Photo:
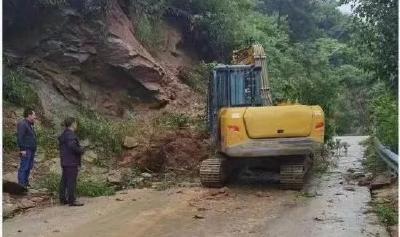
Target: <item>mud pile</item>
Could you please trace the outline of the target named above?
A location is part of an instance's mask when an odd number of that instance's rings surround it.
[[[200,134],[195,134],[189,130],[177,130],[179,131],[169,132],[151,141],[151,145],[146,147],[139,147],[133,151],[128,151],[119,162],[120,165],[125,166],[134,166],[144,170],[150,170],[154,172],[168,171],[183,172],[197,172],[201,161],[207,158],[209,150],[208,138]]]

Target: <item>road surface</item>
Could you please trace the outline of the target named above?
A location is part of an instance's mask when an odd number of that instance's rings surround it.
[[[128,190],[111,197],[104,197],[85,199],[86,205],[82,207],[55,206],[39,210],[33,210],[5,221],[3,225],[3,235],[11,237],[23,236],[40,237],[76,237],[80,236],[91,237],[149,237],[226,236],[261,236],[282,237],[339,236],[343,237],[376,236],[384,237],[388,235],[384,227],[379,225],[376,216],[368,211],[368,203],[370,199],[368,188],[347,184],[343,177],[349,168],[361,170],[362,148],[358,143],[366,137],[340,137],[350,144],[348,154],[339,158],[331,169],[320,177],[311,177],[306,189],[307,195],[302,192],[280,190],[274,185],[246,185],[232,184],[227,188],[215,190],[198,187],[190,188],[175,188],[163,191],[147,189]]]

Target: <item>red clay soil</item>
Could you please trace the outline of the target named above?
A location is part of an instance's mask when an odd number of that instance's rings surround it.
[[[135,166],[143,170],[149,170],[156,172],[171,170],[174,171],[193,171],[197,169],[201,161],[207,158],[208,154],[208,146],[206,138],[202,135],[196,134],[189,130],[176,130],[178,131],[170,132],[152,141],[151,146],[146,148],[136,148],[141,151],[127,152],[120,163],[120,165],[127,166]]]

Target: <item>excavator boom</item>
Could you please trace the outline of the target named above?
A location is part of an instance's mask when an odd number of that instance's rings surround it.
[[[233,51],[232,63],[236,65],[253,65],[257,67],[261,67],[261,96],[263,101],[263,105],[269,106],[268,105],[273,105],[268,74],[266,56],[265,50],[261,44],[255,44],[251,46],[240,50]]]

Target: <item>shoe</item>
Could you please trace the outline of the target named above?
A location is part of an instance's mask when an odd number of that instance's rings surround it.
[[[72,202],[74,203],[70,203],[69,206],[84,206],[84,204],[82,203],[76,202]]]

